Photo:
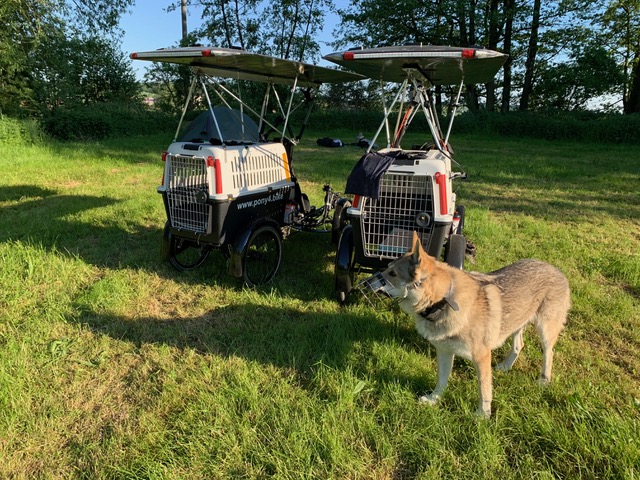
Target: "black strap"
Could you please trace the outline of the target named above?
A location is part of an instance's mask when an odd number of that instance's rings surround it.
[[[435,314],[443,310],[448,306],[452,308],[455,312],[459,310],[459,306],[454,300],[447,297],[445,297],[441,300],[433,304],[421,312],[419,312],[419,315],[428,320],[433,321],[430,317]]]

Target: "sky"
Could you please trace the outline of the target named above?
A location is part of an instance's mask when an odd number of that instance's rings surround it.
[[[181,15],[179,9],[169,13],[164,10],[171,0],[136,0],[135,6],[131,8],[129,13],[123,15],[120,25],[125,32],[122,39],[122,50],[127,56],[133,52],[146,51],[169,47],[177,44],[181,36]],[[329,11],[325,19],[325,25],[320,39],[321,55],[325,55],[334,51],[326,43],[332,40],[332,32],[338,20],[337,14]],[[187,20],[189,31],[200,25],[200,12],[192,8],[189,12],[189,16]],[[137,76],[141,79],[149,62],[132,61],[132,65]],[[339,9],[348,4],[348,0],[333,0]],[[325,61],[320,64],[328,65]]]

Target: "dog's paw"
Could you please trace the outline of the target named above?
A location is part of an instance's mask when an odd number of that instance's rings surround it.
[[[501,362],[495,366],[495,370],[498,371],[503,371],[505,372],[510,370],[511,369],[511,365],[505,362]]]
[[[486,419],[490,418],[491,414],[492,407],[491,402],[490,400],[480,400],[479,404],[478,402],[478,407],[475,413],[477,418]]]
[[[537,381],[538,385],[543,386],[548,386],[550,383],[550,379],[544,376],[540,376]]]
[[[441,397],[439,395],[435,394],[431,393],[433,394],[426,395],[419,397],[418,401],[421,403],[431,405],[435,405],[439,401]]]
[[[491,411],[490,407],[489,409],[478,408],[475,413],[476,417],[479,419],[489,419],[491,415]]]

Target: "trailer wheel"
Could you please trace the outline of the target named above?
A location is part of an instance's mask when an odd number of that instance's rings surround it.
[[[170,243],[169,257],[168,258],[172,266],[179,271],[187,271],[197,268],[203,264],[207,258],[210,252],[210,248],[206,245],[201,244],[182,238],[173,237]]]
[[[242,275],[245,283],[251,287],[265,283],[271,280],[278,271],[281,259],[282,247],[280,234],[272,225],[263,225],[252,232],[250,236],[242,256]]]
[[[338,244],[342,231],[347,224],[348,224],[347,209],[351,207],[351,202],[345,198],[341,198],[336,205],[334,211],[332,226],[332,242],[335,246]]]
[[[334,274],[336,298],[338,302],[342,305],[346,304],[350,293],[353,288],[354,274],[353,268],[354,266],[354,256],[353,227],[347,224],[342,231],[338,244],[334,267]]]
[[[200,244],[191,240],[177,237],[172,234],[168,220],[164,228],[161,249],[161,258],[168,261],[177,271],[185,271],[194,269],[202,265],[207,258],[210,252],[210,247],[204,244]]]
[[[456,208],[456,212],[458,215],[460,219],[458,226],[455,232],[452,233],[463,235],[461,234],[463,234],[465,219],[465,206],[463,205],[458,205]]]
[[[462,269],[463,267],[467,244],[466,239],[463,235],[457,234],[451,234],[445,247],[445,260],[447,264],[456,268]]]

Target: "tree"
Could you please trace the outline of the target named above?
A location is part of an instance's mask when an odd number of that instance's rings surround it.
[[[211,45],[227,48],[237,47],[254,52],[300,61],[318,60],[320,49],[316,39],[323,24],[325,12],[334,6],[332,0],[279,0],[268,2],[257,0],[181,0],[180,5],[190,6],[199,5],[202,9],[202,25],[188,34],[188,40],[180,42],[183,46],[205,41]],[[145,77],[147,83],[161,85],[162,97],[157,103],[161,108],[176,111],[184,106],[190,82],[190,72],[188,68],[166,64],[158,64],[149,68]],[[238,87],[242,89],[244,99],[257,95],[257,86],[247,82],[239,82]],[[177,9],[177,4],[168,6],[168,12]],[[259,87],[261,96],[263,87]]]
[[[67,38],[60,35],[48,38],[42,42],[41,53],[32,60],[30,84],[35,102],[42,112],[51,112],[61,106],[72,106],[111,101],[129,101],[135,99],[139,92],[139,86],[128,62],[124,62],[124,57],[119,48],[113,42],[100,37],[78,38]]]
[[[516,9],[516,5],[515,0],[504,0],[504,31],[502,51],[509,56],[506,61],[503,67],[503,82],[502,89],[501,112],[508,112],[510,108],[512,87],[512,73],[513,57],[512,53],[513,27]]]
[[[212,45],[226,48],[237,47],[244,49],[253,49],[259,43],[258,36],[259,25],[256,14],[260,0],[187,0],[187,6],[198,5],[202,7],[202,24],[200,28],[190,32],[197,38],[207,38]],[[169,6],[169,11],[175,7]]]
[[[620,87],[624,81],[622,72],[610,52],[605,49],[599,41],[595,40],[585,45],[576,45],[569,59],[563,62],[541,68],[538,83],[532,91],[531,100],[531,105],[534,109],[583,110],[587,109],[591,100],[619,91]]]
[[[319,45],[315,39],[322,28],[325,11],[333,6],[332,0],[281,0],[271,2],[264,12],[265,17],[273,20],[262,27],[261,36],[262,50],[266,53],[283,58],[301,61],[309,59],[313,60],[318,58],[320,50]]]
[[[188,66],[181,65],[162,62],[158,62],[149,67],[144,77],[147,85],[155,87],[158,91],[159,95],[156,99],[155,106],[166,112],[179,112],[183,108],[187,98],[191,82],[191,72]]]
[[[625,80],[622,87],[623,109],[624,113],[640,113],[640,34],[640,0],[613,0],[609,4],[602,18],[602,23],[605,29],[612,49],[621,63]]]
[[[0,3],[0,18],[3,28],[0,33],[0,111],[18,114],[26,112],[33,113],[36,109],[37,103],[34,98],[34,88],[39,89],[43,83],[55,77],[58,86],[64,81],[65,65],[55,59],[55,52],[51,53],[45,47],[57,42],[62,38],[92,38],[109,35],[117,26],[120,16],[135,0],[8,0]],[[43,58],[49,55],[50,68],[58,68],[58,71],[40,69]],[[44,73],[45,77],[36,78]]]
[[[417,0],[410,1],[390,0],[383,2],[376,0],[353,0],[348,8],[340,11],[342,23],[336,30],[337,40],[333,46],[338,47],[352,44],[368,47],[414,43],[461,46],[474,46],[487,43],[489,35],[487,22],[483,21],[487,3],[477,0],[441,0],[432,2]],[[466,91],[466,104],[469,109],[476,111],[479,107],[479,89],[474,85],[468,85]],[[497,23],[493,25],[495,38],[490,39],[498,44],[499,27]],[[497,20],[497,0],[494,5]],[[392,28],[381,28],[381,25],[390,25]],[[441,96],[437,94],[437,102]]]
[[[351,109],[361,111],[375,109],[381,104],[382,98],[378,86],[368,82],[348,82],[344,83],[332,83],[323,85],[316,103],[322,108],[329,110],[346,110]]]
[[[30,1],[14,0],[12,1],[0,2],[0,24],[4,25],[0,30],[0,113],[18,114],[23,110],[22,106],[30,99],[31,93],[28,82],[30,53],[37,49],[41,41],[49,30],[49,25],[53,23],[48,10],[38,1]]]
[[[607,83],[595,81],[592,77],[601,69],[612,79],[617,78],[608,55],[594,43],[595,39],[606,38],[606,48],[613,49],[627,79],[622,85],[625,111],[640,111],[640,14],[640,0],[560,0],[545,2],[537,0],[352,0],[347,7],[339,11],[342,21],[334,31],[335,41],[331,44],[335,49],[350,46],[371,47],[396,44],[417,43],[462,46],[483,46],[501,51],[509,55],[501,76],[485,86],[487,109],[507,111],[516,105],[521,109],[538,109],[553,105],[575,109],[594,104],[586,97],[600,95],[607,90]],[[332,0],[276,0],[270,3],[257,0],[182,0],[203,7],[203,26],[194,32],[196,39],[206,39],[213,45],[228,47],[235,46],[262,53],[298,60],[317,59],[319,49],[316,39],[325,11],[333,5]],[[470,86],[466,92],[466,102],[469,109],[481,108],[482,86]],[[571,77],[578,79],[581,85],[568,85]],[[580,46],[591,45],[591,52]],[[610,32],[608,37],[597,36]]]
[[[578,78],[584,78],[584,88],[575,89],[572,105],[583,104],[583,95],[596,95],[605,85],[595,86],[589,77],[594,62],[602,61],[600,67],[609,69],[612,64],[606,62],[602,51],[575,53],[581,45],[592,45],[601,28],[598,19],[602,16],[604,0],[560,0],[545,2],[541,0],[420,0],[402,1],[352,0],[349,6],[340,12],[343,22],[336,30],[337,39],[333,46],[360,45],[367,47],[414,42],[458,46],[480,45],[506,53],[509,57],[503,68],[502,77],[486,85],[486,108],[492,111],[499,103],[501,111],[508,111],[515,105],[524,110],[542,107],[546,103],[556,103],[558,91],[552,88],[551,77],[564,77],[570,72]],[[609,20],[612,25],[611,41],[617,41],[621,63],[627,64],[628,76],[626,102],[628,106],[640,101],[640,54],[638,31],[640,27],[640,0],[610,0],[610,4],[617,7],[609,10]],[[476,94],[482,94],[481,85],[466,89],[467,108],[474,109],[481,105]],[[385,24],[390,28],[379,28]],[[618,32],[629,33],[621,36]]]
[[[229,48],[236,47],[260,53],[298,60],[317,60],[320,49],[316,39],[323,25],[324,13],[333,7],[333,0],[276,0],[269,2],[257,0],[187,0],[189,5],[197,5],[202,7],[202,26],[192,32],[195,37],[207,40],[211,45]],[[169,10],[176,7],[170,5]]]
[[[56,14],[70,31],[79,32],[93,36],[98,36],[101,34],[107,34],[117,30],[121,15],[131,6],[135,3],[135,0],[27,0],[41,3],[50,6]]]
[[[411,1],[391,0],[384,1],[374,0],[352,0],[351,4],[345,9],[339,11],[342,21],[334,33],[337,38],[333,44],[335,48],[350,46],[374,47],[386,45],[396,45],[408,43],[443,44],[451,44],[454,38],[459,39],[459,26],[453,6],[465,4],[461,1],[443,0],[431,2],[416,0]]]
[[[500,15],[499,8],[500,0],[489,0],[487,7],[487,19],[486,19],[488,34],[488,43],[487,47],[492,50],[496,50],[500,41],[500,37],[504,24],[504,19],[502,15]],[[493,80],[486,84],[486,109],[494,112],[496,99],[495,92],[495,83]]]
[[[534,75],[536,64],[536,57],[538,49],[538,36],[540,25],[541,0],[534,0],[531,22],[531,26],[528,45],[527,54],[525,65],[524,81],[520,101],[520,110],[527,110],[529,106],[529,98],[533,89]]]
[[[628,114],[633,113],[640,113],[640,51],[635,51],[633,55],[630,81],[628,82],[629,86],[627,90],[628,92],[624,99],[624,113]]]
[[[187,14],[187,0],[181,0],[181,11],[182,33],[182,38],[181,36],[182,41],[186,41],[188,37]]]

